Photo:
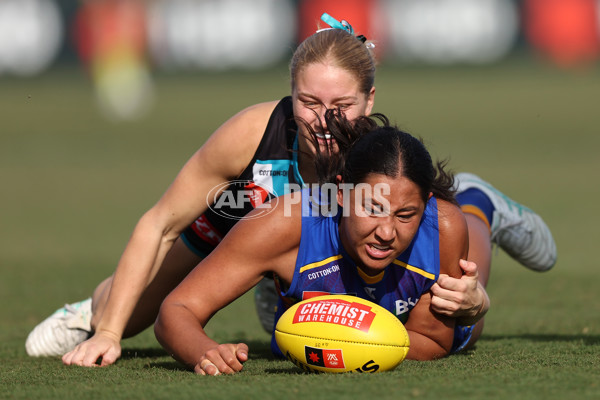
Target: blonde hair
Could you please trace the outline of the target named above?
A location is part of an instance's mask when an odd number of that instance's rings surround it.
[[[375,58],[369,46],[349,32],[339,29],[326,29],[313,34],[302,42],[295,51],[290,63],[291,84],[293,90],[298,75],[306,66],[315,63],[333,62],[337,66],[353,74],[358,79],[360,91],[368,95],[374,85],[376,65]]]

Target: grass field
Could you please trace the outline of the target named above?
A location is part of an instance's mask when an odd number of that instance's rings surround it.
[[[329,399],[333,398],[410,399],[561,399],[600,398],[600,270],[592,252],[598,242],[600,219],[594,205],[599,195],[600,150],[600,70],[564,72],[532,62],[512,62],[500,66],[480,68],[416,69],[382,65],[378,76],[376,109],[410,132],[424,137],[435,156],[450,157],[453,169],[479,173],[502,190],[538,211],[553,229],[560,257],[555,269],[542,275],[526,270],[499,251],[495,257],[489,289],[492,305],[483,336],[473,351],[434,362],[405,362],[392,372],[374,375],[306,375],[289,363],[272,359],[268,350],[269,336],[262,332],[254,314],[251,295],[242,298],[212,320],[207,329],[219,341],[245,340],[252,348],[244,372],[234,376],[201,377],[185,371],[162,350],[150,331],[123,342],[123,358],[116,365],[98,370],[63,366],[58,358],[31,359],[26,356],[23,343],[30,329],[62,304],[87,297],[98,282],[112,272],[137,219],[157,200],[185,161],[220,123],[246,105],[282,97],[289,92],[286,67],[266,72],[157,76],[158,102],[151,115],[141,121],[121,123],[108,122],[96,111],[91,86],[82,72],[72,69],[57,70],[32,80],[0,79],[0,304],[0,398],[97,399],[166,398]]]

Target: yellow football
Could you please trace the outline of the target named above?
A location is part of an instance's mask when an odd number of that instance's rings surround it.
[[[396,316],[377,304],[360,298],[348,295],[325,295],[302,301],[292,306],[280,317],[275,329],[275,339],[282,353],[293,363],[306,371],[334,373],[347,372],[379,372],[393,369],[403,361],[409,349],[409,338],[406,329]]]

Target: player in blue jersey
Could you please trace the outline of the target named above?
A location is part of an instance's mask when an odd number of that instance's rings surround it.
[[[321,144],[329,140],[328,130],[318,128],[325,109],[341,108],[348,119],[370,114],[374,104],[375,60],[363,38],[354,36],[347,24],[338,29],[321,31],[308,38],[299,46],[290,63],[291,81],[291,96],[278,101],[259,104],[246,108],[225,122],[191,158],[162,197],[138,222],[113,275],[98,285],[90,299],[65,306],[34,328],[26,342],[27,353],[32,356],[63,355],[64,364],[92,366],[101,358],[101,365],[110,365],[121,356],[121,338],[133,336],[153,324],[163,298],[208,254],[222,242],[237,220],[265,200],[283,194],[287,183],[302,185],[317,182],[317,172],[312,158],[317,149],[308,138],[306,128],[296,123],[297,118],[304,119],[317,134]],[[462,205],[468,206],[467,222],[470,242],[469,260],[475,263],[464,264],[464,274],[458,279],[442,274],[433,288],[432,306],[440,313],[462,318],[465,325],[480,320],[489,306],[485,286],[491,263],[491,240],[495,241],[523,264],[535,269],[547,269],[553,265],[556,253],[551,235],[545,224],[532,212],[516,213],[509,199],[501,196],[475,177],[460,175],[460,187]],[[263,324],[268,330],[272,325],[274,303],[264,294],[273,294],[272,285],[260,285],[257,291]],[[248,201],[233,205],[227,200],[238,198],[239,193],[249,193]],[[210,195],[215,201],[206,202]]]
[[[459,343],[455,342],[456,319],[433,312],[431,305],[431,288],[442,273],[457,278],[462,274],[459,262],[466,260],[468,251],[468,234],[466,220],[454,198],[452,177],[444,169],[443,163],[434,164],[421,141],[393,127],[373,127],[373,119],[363,117],[351,123],[341,118],[328,119],[327,126],[334,137],[350,137],[344,132],[359,132],[358,138],[347,152],[343,141],[337,140],[338,153],[328,157],[345,161],[332,164],[337,186],[330,192],[319,188],[286,195],[270,203],[274,211],[261,217],[241,220],[213,252],[201,262],[163,302],[155,327],[158,340],[176,359],[197,373],[213,375],[240,371],[248,356],[248,347],[242,343],[219,344],[207,336],[203,328],[212,315],[253,287],[266,275],[273,274],[280,289],[281,300],[278,315],[284,312],[286,305],[319,294],[352,294],[377,303],[396,315],[405,324],[411,344],[407,359],[430,360],[446,356],[455,348],[462,348],[469,339],[462,336]],[[268,239],[278,237],[275,243]]]

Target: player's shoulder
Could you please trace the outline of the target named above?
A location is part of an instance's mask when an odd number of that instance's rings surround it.
[[[268,102],[264,102],[251,105],[243,109],[233,116],[230,120],[232,122],[244,123],[245,124],[252,123],[266,126],[269,119],[279,101],[270,101]]]
[[[234,146],[238,144],[245,147],[249,145],[254,148],[259,142],[265,131],[272,113],[279,101],[271,101],[255,104],[247,107],[238,112],[221,125],[214,136],[226,138],[230,146]]]
[[[252,210],[247,216],[235,225],[226,237],[240,237],[239,245],[245,247],[249,253],[256,253],[257,248],[262,249],[256,257],[262,257],[262,263],[280,276],[290,281],[300,241],[302,227],[301,220],[301,204],[297,197],[292,193],[273,198]]]
[[[275,225],[286,226],[293,226],[295,227],[300,226],[300,221],[302,217],[302,196],[301,191],[294,191],[274,198],[270,200],[269,205],[270,215],[269,216]]]
[[[277,231],[283,231],[291,227],[300,227],[300,221],[302,217],[302,200],[300,191],[295,191],[274,197],[253,209],[243,220],[247,223],[253,223],[262,226],[263,228],[268,227],[272,234]]]
[[[211,154],[218,158],[223,158],[239,166],[234,170],[237,175],[250,161],[264,134],[271,114],[278,103],[277,101],[272,101],[248,106],[234,115],[225,122],[216,130],[202,147],[201,152],[205,156]]]
[[[438,222],[440,233],[456,235],[462,233],[462,234],[466,233],[467,227],[466,221],[464,215],[458,206],[454,204],[444,200],[437,199],[438,211]]]
[[[468,229],[466,220],[464,215],[458,206],[446,201],[438,200],[439,249],[440,248],[441,272],[454,276],[460,276],[460,269],[458,266],[458,260],[467,257],[468,247]]]

